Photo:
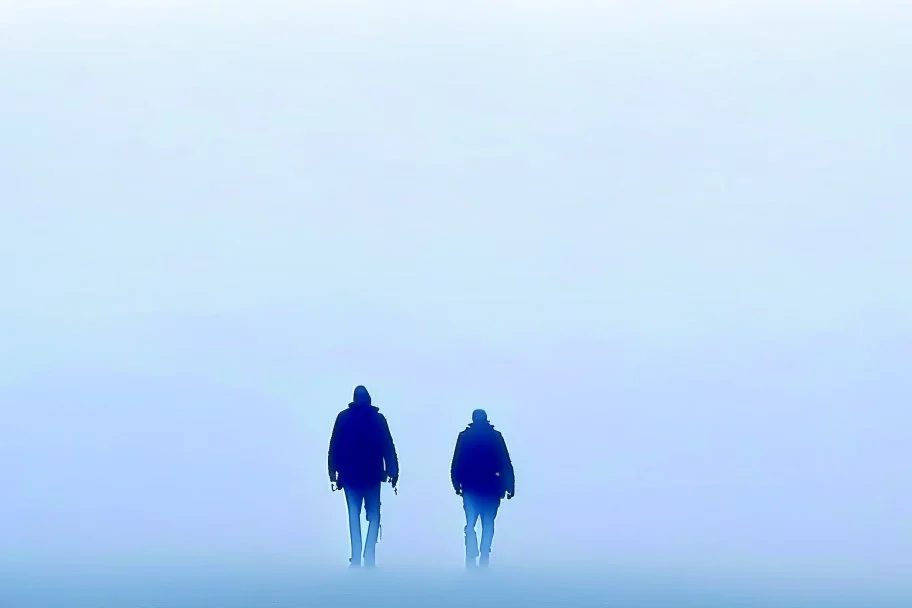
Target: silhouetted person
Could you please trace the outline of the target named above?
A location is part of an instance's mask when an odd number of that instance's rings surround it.
[[[494,523],[502,498],[512,499],[515,492],[514,470],[504,438],[488,421],[485,410],[477,409],[472,413],[472,423],[458,435],[451,467],[451,480],[456,494],[462,496],[466,520],[465,533],[466,567],[475,566],[477,557],[481,566],[488,566],[494,532]],[[475,529],[476,523],[480,517],[482,525],[481,545],[479,549]]]
[[[395,447],[386,418],[371,403],[371,397],[365,387],[359,386],[354,389],[353,401],[336,418],[328,448],[328,471],[333,491],[343,488],[348,508],[351,548],[351,567],[360,567],[362,558],[361,511],[363,504],[369,526],[363,549],[364,565],[370,567],[375,564],[375,551],[380,529],[380,508],[381,484],[389,480],[395,489],[400,475]]]

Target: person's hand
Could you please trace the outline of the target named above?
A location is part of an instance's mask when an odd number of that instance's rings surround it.
[[[462,496],[463,494],[463,492],[461,488],[458,487],[454,488],[454,489],[457,496]]]
[[[388,479],[390,483],[393,488],[396,488],[398,484],[398,476],[390,476]]]
[[[342,484],[340,481],[336,480],[335,481],[331,481],[331,490],[334,492],[338,490],[342,490],[343,488]]]
[[[513,497],[515,493],[515,491],[507,491],[506,494],[506,498],[507,500],[511,500]]]

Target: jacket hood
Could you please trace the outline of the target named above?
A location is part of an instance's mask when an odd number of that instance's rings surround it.
[[[355,411],[363,410],[364,411],[368,411],[379,412],[379,407],[364,403],[352,402],[348,404],[348,408]]]
[[[482,431],[487,430],[494,430],[494,426],[489,422],[485,420],[486,421],[478,421],[467,424],[467,430],[480,430]]]
[[[367,389],[364,386],[360,385],[354,389],[352,405],[363,405],[370,406],[372,402],[371,397]]]

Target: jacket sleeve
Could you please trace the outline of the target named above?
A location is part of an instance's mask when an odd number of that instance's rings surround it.
[[[341,415],[336,417],[329,442],[328,455],[328,473],[331,482],[336,481],[338,470],[338,447],[340,431],[340,421]]]
[[[386,473],[393,481],[398,480],[399,474],[399,463],[394,441],[386,418],[381,415],[381,424],[383,437],[384,451],[384,457]]]
[[[503,435],[501,435],[500,438],[501,463],[500,470],[504,480],[505,490],[511,494],[515,493],[515,477],[514,470],[510,455]]]
[[[460,433],[457,437],[453,457],[451,464],[451,480],[454,490],[459,491],[461,486],[460,473],[460,466],[462,454],[462,434]]]

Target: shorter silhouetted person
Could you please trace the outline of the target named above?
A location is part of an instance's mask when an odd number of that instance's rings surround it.
[[[398,460],[393,439],[386,419],[372,403],[370,395],[365,387],[359,386],[354,389],[353,401],[338,414],[333,428],[328,451],[328,471],[333,491],[340,489],[344,490],[348,510],[351,547],[350,566],[360,567],[363,554],[364,566],[371,567],[375,564],[376,546],[380,531],[381,484],[387,480],[396,489],[399,475]],[[362,555],[361,514],[362,505],[365,511],[368,528]]]
[[[478,565],[488,567],[494,532],[494,523],[502,498],[512,499],[515,491],[514,469],[503,435],[491,425],[484,410],[478,409],[472,413],[472,423],[458,434],[451,467],[451,480],[456,494],[462,496],[466,520],[465,533],[466,567]],[[475,526],[480,517],[482,529],[480,548],[477,540]]]

